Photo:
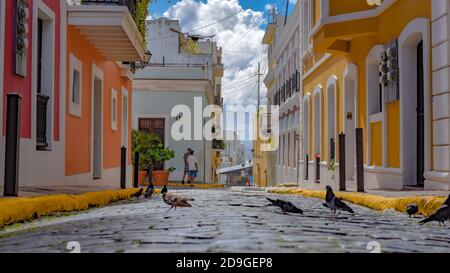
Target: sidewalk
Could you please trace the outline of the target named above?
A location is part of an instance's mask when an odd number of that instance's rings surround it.
[[[443,203],[450,194],[448,191],[421,191],[416,188],[414,189],[408,188],[403,191],[375,190],[368,190],[364,193],[352,192],[351,191],[343,192],[335,191],[336,196],[344,200],[355,204],[382,211],[392,209],[405,214],[406,207],[411,204],[416,203],[419,207],[419,214],[427,216],[436,211]],[[323,199],[325,198],[325,190],[305,189],[289,186],[291,187],[273,187],[267,188],[267,192],[278,194],[289,194],[300,195],[308,197]]]
[[[35,219],[44,216],[51,215],[55,213],[79,211],[86,210],[93,207],[101,207],[122,200],[130,199],[138,190],[134,188],[130,189],[113,189],[105,187],[82,187],[66,186],[64,187],[21,188],[19,197],[4,197],[0,198],[0,228],[9,225]],[[156,189],[154,194],[158,194],[160,190]]]
[[[46,195],[67,194],[80,194],[88,192],[96,192],[110,190],[117,190],[119,187],[106,187],[84,186],[49,186],[45,187],[19,187],[19,197],[29,197]],[[3,191],[4,191],[3,187],[0,187],[0,199],[8,197],[3,197]]]

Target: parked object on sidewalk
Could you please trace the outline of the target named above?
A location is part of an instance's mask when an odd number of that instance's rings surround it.
[[[327,185],[326,188],[326,194],[325,201],[326,199],[326,204],[322,204],[328,208],[336,215],[336,211],[346,211],[353,214],[354,212],[353,210],[340,199],[335,196],[334,194],[331,186]]]
[[[165,147],[161,142],[150,149],[149,154],[150,161],[152,167],[156,165],[164,166],[167,161],[175,158],[175,152],[171,149]],[[170,174],[174,171],[174,168],[170,168],[167,170],[151,170],[153,175],[153,180],[156,186],[162,186],[167,185],[169,178]]]
[[[445,223],[446,220],[450,220],[450,206],[446,205],[445,205],[439,209],[433,214],[429,217],[419,222],[420,225],[426,224],[426,223],[435,221],[439,222],[439,225],[443,225],[446,226]]]
[[[169,210],[173,208],[176,210],[177,207],[192,207],[192,205],[187,202],[190,201],[194,201],[194,199],[189,198],[185,198],[169,193],[165,193],[164,192],[163,197],[164,202],[170,206],[171,206]]]
[[[140,190],[132,195],[131,197],[136,197],[134,198],[139,199],[143,192],[143,188],[140,188]]]
[[[279,199],[275,200],[268,198],[266,198],[267,200],[271,202],[272,203],[268,206],[276,206],[280,208],[284,214],[290,213],[294,213],[303,214],[303,212],[302,210],[298,208],[290,202],[282,200]]]
[[[418,205],[414,203],[415,204],[411,204],[407,206],[406,211],[406,213],[410,216],[408,217],[414,216],[415,219],[417,212],[418,214],[419,209]]]
[[[154,186],[152,182],[151,181],[144,195],[144,198],[148,199],[151,198],[154,192],[155,191]]]

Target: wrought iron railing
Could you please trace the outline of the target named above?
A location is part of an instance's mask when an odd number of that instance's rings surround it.
[[[44,148],[48,146],[47,135],[47,110],[49,98],[48,96],[37,94],[37,106],[36,111],[37,109],[36,124],[36,144],[38,148]]]
[[[136,14],[136,0],[81,0],[81,4],[84,5],[107,5],[122,6],[126,6],[130,12],[133,16]]]

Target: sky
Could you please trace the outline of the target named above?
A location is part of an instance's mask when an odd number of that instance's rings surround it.
[[[289,1],[289,10],[291,12],[297,0],[158,0],[150,5],[150,18],[167,17],[173,19],[179,19],[182,30],[191,34],[217,35],[213,38],[223,50],[223,61],[225,68],[222,93],[225,105],[248,104],[252,103],[256,105],[257,99],[257,79],[256,74],[259,62],[263,74],[267,72],[266,55],[266,47],[261,44],[267,24],[269,11],[274,4],[281,14],[285,13],[286,1]],[[267,91],[261,79],[261,98],[264,98]],[[194,30],[212,23],[216,24],[196,31]],[[261,103],[265,104],[267,100],[263,99]],[[226,19],[217,23],[217,20]]]

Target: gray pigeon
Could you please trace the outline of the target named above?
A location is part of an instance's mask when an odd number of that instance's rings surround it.
[[[444,203],[444,205],[450,206],[450,194],[447,199]]]
[[[282,200],[279,199],[275,200],[268,198],[266,198],[267,200],[271,202],[272,203],[268,206],[276,206],[280,208],[284,214],[289,213],[294,213],[303,214],[303,212],[302,210],[298,208],[290,202]]]
[[[134,198],[139,199],[143,192],[143,188],[139,188],[141,189],[135,193],[130,196],[132,197],[136,197]]]
[[[336,215],[336,211],[345,211],[353,214],[354,212],[353,210],[340,199],[335,196],[334,194],[331,186],[327,185],[326,188],[326,197],[325,199],[326,203],[322,205],[328,208]]]
[[[407,206],[406,211],[406,213],[410,216],[408,217],[414,216],[415,219],[417,212],[418,214],[419,208],[417,204],[411,204]]]
[[[147,198],[151,198],[153,194],[155,189],[154,190],[154,186],[152,182],[151,181],[144,195],[144,198],[149,199]]]
[[[164,185],[163,189],[161,190],[161,194],[167,193],[168,191],[167,187]]]
[[[418,223],[422,225],[429,222],[438,221],[440,226],[441,225],[447,226],[445,224],[445,221],[450,219],[450,206],[445,205],[439,209],[433,214],[427,218]]]

